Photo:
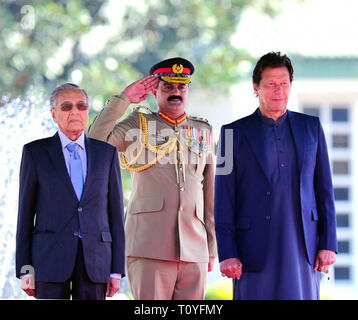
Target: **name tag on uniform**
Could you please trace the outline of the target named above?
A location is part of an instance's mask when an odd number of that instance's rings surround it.
[[[156,143],[161,144],[167,141],[168,141],[169,137],[167,136],[163,136],[157,133],[155,134],[151,134],[151,137],[155,139]]]

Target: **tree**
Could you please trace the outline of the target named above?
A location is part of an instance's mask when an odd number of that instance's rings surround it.
[[[150,66],[164,58],[183,55],[196,65],[195,82],[205,87],[213,87],[223,90],[241,78],[237,66],[242,59],[251,60],[247,53],[234,47],[231,42],[231,38],[235,33],[243,11],[250,6],[268,15],[274,15],[277,11],[276,6],[283,0],[194,0],[180,1],[136,0],[117,8],[120,24],[115,24],[108,14],[108,10],[120,2],[113,0],[59,0],[55,1],[43,0],[26,1],[4,0],[0,8],[0,45],[1,55],[0,66],[2,73],[0,80],[1,93],[12,96],[24,95],[29,88],[50,91],[59,83],[70,81],[76,82],[86,88],[92,96],[98,96],[102,102],[111,95],[120,91],[125,86],[148,72]],[[84,44],[90,42],[93,35],[97,35],[92,46],[95,50],[88,51]],[[98,43],[98,37],[102,38],[101,44]]]

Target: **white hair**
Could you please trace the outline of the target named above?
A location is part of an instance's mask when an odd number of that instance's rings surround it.
[[[52,92],[50,98],[50,105],[51,109],[55,109],[56,107],[57,100],[57,96],[59,93],[59,92],[67,90],[78,90],[83,92],[86,98],[87,104],[89,100],[87,92],[83,89],[77,85],[72,83],[64,83],[64,84],[57,86]]]

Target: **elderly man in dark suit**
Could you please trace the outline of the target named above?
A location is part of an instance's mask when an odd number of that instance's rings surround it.
[[[319,271],[328,271],[329,265],[334,264],[337,247],[335,209],[331,175],[326,143],[322,127],[318,118],[286,110],[293,76],[293,68],[289,57],[272,51],[260,58],[253,72],[253,88],[259,100],[259,107],[253,114],[222,127],[220,149],[217,170],[215,190],[215,221],[220,264],[220,269],[223,275],[234,279],[234,299],[319,299]],[[224,167],[233,167],[226,174],[222,174]],[[219,161],[226,149],[225,162]]]
[[[51,95],[51,108],[52,116],[59,129],[54,136],[29,143],[24,146],[20,171],[19,208],[16,241],[16,276],[21,279],[22,289],[28,294],[40,299],[69,299],[72,294],[72,299],[103,299],[107,296],[113,296],[119,289],[120,279],[124,274],[124,252],[123,201],[119,163],[116,149],[108,144],[85,136],[84,131],[88,121],[89,108],[87,92],[76,85],[67,83],[56,88]],[[26,269],[35,271],[26,274]]]

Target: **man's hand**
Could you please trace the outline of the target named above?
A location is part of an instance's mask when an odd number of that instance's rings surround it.
[[[237,279],[239,280],[241,276],[242,272],[242,265],[241,261],[237,258],[229,258],[220,262],[220,269],[222,276],[226,276],[229,278]]]
[[[144,100],[148,97],[148,92],[152,91],[153,89],[157,88],[159,80],[157,77],[151,76],[147,76],[135,82],[130,85],[125,89],[124,89],[123,93],[127,96],[131,103],[138,103]]]
[[[215,257],[209,257],[208,270],[208,272],[211,272],[213,270],[215,261]]]
[[[30,296],[34,296],[36,295],[35,286],[35,281],[33,276],[32,275],[28,276],[26,275],[21,278],[21,289],[26,292],[26,294]]]
[[[329,265],[331,265],[335,263],[336,261],[336,254],[334,251],[328,250],[319,250],[317,254],[314,267],[314,271],[318,271],[328,273],[329,271]]]
[[[117,293],[120,288],[120,279],[114,278],[110,278],[110,279],[107,285],[107,289],[106,296],[109,297],[113,297],[114,294]]]

